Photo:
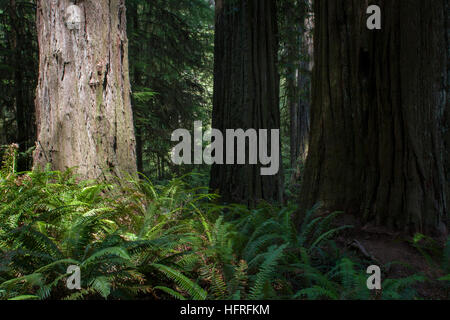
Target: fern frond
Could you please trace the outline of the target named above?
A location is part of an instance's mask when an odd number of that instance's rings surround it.
[[[161,272],[169,278],[173,280],[184,290],[195,300],[205,300],[207,295],[206,291],[201,288],[195,283],[178,271],[167,266],[159,264],[152,264],[153,267]]]

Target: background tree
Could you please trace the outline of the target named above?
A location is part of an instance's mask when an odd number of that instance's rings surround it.
[[[444,148],[443,150],[444,166],[446,177],[447,187],[446,191],[447,199],[447,210],[450,211],[450,99],[448,98],[450,93],[450,63],[448,63],[448,60],[450,56],[450,41],[449,43],[450,35],[450,2],[445,0],[445,13],[446,21],[445,28],[447,33],[446,38],[447,58],[447,74],[446,93],[446,102],[444,115],[443,120],[442,128],[444,139]],[[448,214],[447,219],[447,226],[450,226],[450,214]]]
[[[448,210],[445,205],[442,142],[439,125],[448,100],[445,96],[447,64],[444,1],[377,1],[382,10],[382,30],[369,31],[366,27],[367,1],[350,1],[332,0],[316,0],[315,5],[315,71],[313,75],[313,97],[310,148],[305,170],[304,183],[300,197],[302,209],[309,208],[318,201],[323,201],[327,208],[344,210],[356,214],[364,221],[373,220],[378,224],[401,230],[414,232],[441,233],[445,231],[445,220]]]
[[[202,120],[206,126],[210,124],[212,104],[212,49],[214,33],[214,10],[206,0],[157,0],[151,1],[131,0],[127,2],[128,22],[128,32],[130,43],[131,68],[130,72],[133,91],[133,108],[137,140],[137,159],[139,170],[152,178],[160,180],[166,179],[172,174],[182,174],[195,169],[189,166],[173,166],[169,156],[172,145],[170,138],[173,131],[179,128],[193,129],[194,120]]]
[[[2,0],[0,4],[0,145],[15,142],[19,145],[19,155],[18,167],[19,171],[30,169],[32,164],[30,154],[36,137],[34,110],[34,92],[36,87],[37,73],[37,41],[35,23],[35,12],[36,8],[34,0],[21,1],[11,0]]]
[[[290,154],[290,167],[294,169],[298,166],[300,160],[302,162],[306,159],[308,146],[310,103],[310,93],[313,43],[312,40],[312,9],[310,0],[279,0],[279,19],[281,44],[280,53],[280,71],[282,79],[281,83],[282,99],[282,106],[287,106],[285,114],[288,119]]]
[[[228,129],[280,129],[279,94],[279,78],[277,66],[278,43],[277,32],[277,13],[274,1],[266,0],[254,0],[246,1],[222,0],[216,2],[215,57],[214,72],[214,94],[212,127],[224,132]],[[211,172],[211,188],[221,193],[223,201],[244,203],[251,205],[260,200],[282,200],[282,170],[275,176],[260,176],[260,165],[213,165]]]
[[[124,173],[134,174],[136,170],[135,143],[130,97],[130,87],[128,69],[128,43],[126,31],[126,13],[124,0],[99,1],[85,0],[73,5],[67,0],[62,0],[57,2],[40,0],[37,4],[37,28],[39,44],[39,78],[36,96],[36,109],[38,128],[38,140],[34,158],[34,167],[41,167],[50,162],[53,169],[62,170],[76,166],[83,177],[92,178],[106,178],[108,172],[120,177]]]

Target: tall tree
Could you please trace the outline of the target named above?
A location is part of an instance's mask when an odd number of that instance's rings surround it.
[[[78,166],[78,173],[87,178],[107,178],[109,173],[119,177],[124,173],[136,174],[135,143],[131,105],[128,63],[128,46],[126,30],[125,0],[100,1],[94,0],[77,1],[75,5],[68,0],[53,1],[39,0],[37,4],[37,26],[39,46],[39,80],[36,95],[36,109],[38,129],[38,140],[34,158],[34,167],[41,167],[47,163],[51,163],[53,169],[63,170],[69,167]]]
[[[442,145],[439,124],[448,100],[445,95],[447,63],[444,1],[398,0],[381,0],[375,1],[382,9],[382,30],[369,30],[366,26],[367,1],[315,0],[315,17],[314,53],[316,66],[313,76],[313,92],[310,148],[305,170],[301,204],[304,210],[321,200],[328,209],[340,209],[359,215],[363,221],[373,221],[380,225],[408,232],[422,232],[432,234],[445,234],[445,221],[448,210],[445,202]]]
[[[225,133],[226,129],[280,129],[279,96],[279,79],[277,67],[277,52],[278,48],[277,27],[277,19],[275,1],[269,0],[218,0],[216,4],[215,54],[213,111],[212,127]],[[212,166],[210,185],[213,190],[218,190],[224,201],[244,203],[250,205],[262,199],[267,200],[282,200],[282,177],[281,170],[275,176],[260,176],[260,165],[235,165],[217,164]]]
[[[448,63],[448,60],[450,57],[450,1],[445,1],[446,19],[445,23],[446,35],[447,60],[447,73],[446,94],[446,103],[444,115],[443,120],[442,130],[444,139],[444,167],[446,178],[447,186],[446,190],[447,200],[447,207],[450,212],[450,98],[449,100],[450,92],[450,63]],[[450,227],[450,214],[447,214],[447,226]]]
[[[310,12],[311,0],[279,0],[280,24],[280,35],[282,39],[281,58],[282,75],[284,79],[286,101],[289,111],[290,163],[292,168],[298,167],[299,161],[305,161],[308,148],[310,101],[310,92],[312,61],[312,21]]]
[[[37,69],[37,50],[35,30],[35,0],[20,1],[9,0],[0,2],[0,67],[1,71],[0,84],[0,130],[4,131],[0,140],[0,144],[14,142],[18,143],[21,154],[18,160],[18,171],[30,170],[31,164],[31,157],[22,156],[34,145],[35,138],[34,117],[34,91],[36,87]]]
[[[138,169],[151,178],[166,178],[173,172],[182,174],[193,168],[189,166],[174,166],[168,155],[172,146],[170,139],[172,132],[179,128],[191,129],[195,120],[201,120],[205,123],[209,122],[212,103],[212,60],[214,11],[206,0],[179,0],[175,1],[159,0],[146,1],[142,0],[127,0],[127,8],[128,36],[130,40],[129,53],[131,58],[130,79],[133,92],[132,101],[135,126]]]
[[[127,29],[129,33],[131,32],[129,51],[130,56],[134,55],[137,61],[138,60],[139,54],[142,49],[141,41],[132,41],[135,40],[133,36],[138,33],[140,28],[139,13],[139,1],[129,1],[127,9],[128,14],[127,17]],[[133,116],[135,132],[136,142],[136,155],[137,169],[139,173],[143,173],[143,149],[142,128],[138,122],[138,118],[136,114],[136,109],[137,101],[133,99],[133,95],[131,95],[132,102],[134,115]],[[141,71],[138,67],[138,63],[135,63],[130,70],[130,74],[132,86],[141,87]]]

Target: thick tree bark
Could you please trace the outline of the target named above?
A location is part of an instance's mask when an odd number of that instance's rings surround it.
[[[445,221],[448,210],[445,202],[442,142],[439,125],[447,102],[445,93],[448,63],[446,54],[444,0],[423,1],[419,0],[382,0],[374,1],[382,8],[382,29],[370,31],[366,27],[367,1],[315,0],[315,70],[313,76],[313,98],[310,146],[300,201],[304,211],[321,200],[326,208],[343,210],[359,215],[363,221],[373,221],[380,225],[404,231],[437,234],[445,233]]]
[[[126,26],[125,0],[98,1],[94,0],[77,1],[77,5],[73,5],[67,0],[38,0],[37,5],[37,23],[40,64],[36,103],[38,134],[37,148],[34,154],[34,167],[42,167],[47,163],[51,163],[53,169],[60,170],[76,166],[80,175],[85,178],[107,178],[110,173],[120,177],[125,173],[136,174],[135,141],[130,96]]]
[[[216,27],[215,50],[213,128],[221,130],[225,135],[226,129],[280,129],[279,101],[279,77],[277,69],[277,54],[278,46],[276,12],[275,1],[269,0],[221,0],[216,2]],[[210,185],[213,191],[219,191],[224,201],[244,203],[251,206],[261,200],[282,200],[282,173],[280,160],[280,171],[275,176],[260,176],[260,165],[213,165],[211,173],[211,181]],[[224,136],[224,145],[226,140]]]

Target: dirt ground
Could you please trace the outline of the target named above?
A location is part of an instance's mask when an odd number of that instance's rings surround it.
[[[337,242],[342,249],[351,251],[359,256],[380,266],[385,277],[394,278],[406,277],[414,274],[421,273],[431,280],[418,284],[415,288],[419,296],[424,299],[450,299],[449,289],[445,287],[442,281],[435,280],[446,275],[442,269],[442,256],[439,254],[444,246],[444,241],[435,239],[423,239],[414,244],[413,237],[391,232],[387,229],[370,225],[359,225],[353,217],[349,216],[342,216],[337,222],[338,225],[353,225],[354,227],[344,232],[338,237]],[[420,250],[430,257],[428,259]]]

